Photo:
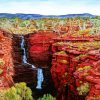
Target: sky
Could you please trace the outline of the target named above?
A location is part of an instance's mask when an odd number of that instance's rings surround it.
[[[52,15],[58,15],[73,14],[88,13],[95,15],[100,15],[100,0],[0,0],[0,13],[19,13],[34,14]]]

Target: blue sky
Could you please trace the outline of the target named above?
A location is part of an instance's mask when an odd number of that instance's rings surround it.
[[[31,13],[36,14],[51,15],[57,15],[70,14],[85,13],[90,13],[96,15],[100,15],[100,0],[0,0],[0,13]]]

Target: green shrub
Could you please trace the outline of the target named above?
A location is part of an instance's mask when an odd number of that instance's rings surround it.
[[[32,96],[32,92],[31,89],[26,86],[26,83],[22,82],[20,83],[16,83],[15,85],[8,89],[0,91],[0,98],[2,98],[2,100],[34,100]]]
[[[5,61],[2,59],[0,59],[0,64],[1,66],[5,64]]]
[[[2,74],[3,73],[3,69],[0,69],[0,74]]]
[[[43,97],[38,99],[39,100],[56,100],[52,95],[48,94],[44,94]]]

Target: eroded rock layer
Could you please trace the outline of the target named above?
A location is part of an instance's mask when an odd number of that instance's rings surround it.
[[[12,52],[12,36],[8,33],[2,30],[0,30],[0,89],[2,89],[10,87],[13,83],[12,77],[14,74],[14,70],[13,68],[14,64],[13,66]]]

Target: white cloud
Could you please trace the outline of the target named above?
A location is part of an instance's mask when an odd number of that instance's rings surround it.
[[[40,0],[34,1],[36,0],[31,0],[31,2],[29,2],[30,0],[29,1],[27,0],[19,2],[18,1],[6,2],[8,3],[2,2],[0,4],[0,13],[32,13],[37,14],[52,15],[70,14],[77,13],[89,13],[93,14],[100,15],[99,8],[100,10],[100,8],[99,4],[97,4],[93,5],[93,2],[91,2],[91,5],[87,4],[91,1],[93,1],[95,0],[86,0],[89,2],[84,2],[84,0],[54,0],[56,1],[52,0]]]

